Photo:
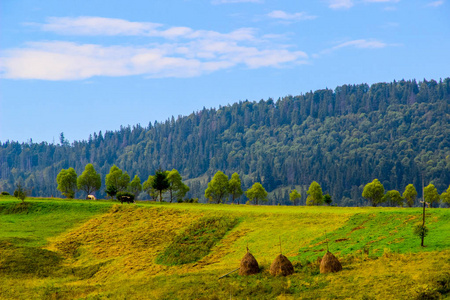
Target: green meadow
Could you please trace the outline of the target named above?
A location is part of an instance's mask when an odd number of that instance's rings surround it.
[[[427,209],[426,219],[429,234],[425,239],[425,247],[421,247],[419,238],[413,234],[413,227],[422,221],[422,208],[377,208],[261,206],[139,202],[131,205],[108,201],[97,201],[29,198],[24,204],[12,197],[1,197],[0,205],[0,299],[444,299],[450,297],[450,209]],[[219,277],[237,268],[248,248],[257,260],[261,269],[261,274],[244,277],[235,272],[221,279]],[[296,273],[286,277],[272,277],[269,272],[270,265],[280,251],[292,261]],[[328,249],[342,262],[343,270],[337,273],[319,274],[319,260]]]

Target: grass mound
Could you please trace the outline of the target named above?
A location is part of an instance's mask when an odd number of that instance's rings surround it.
[[[165,265],[179,265],[196,262],[208,254],[211,248],[224,237],[226,233],[234,227],[238,223],[238,219],[223,216],[221,217],[205,217],[200,219],[187,228],[184,232],[178,234],[162,253],[157,258],[156,262]]]
[[[10,202],[8,203],[0,203],[0,214],[6,215],[11,214],[29,213],[28,212],[31,205],[29,202],[23,202],[25,203],[19,202],[20,203],[14,202]]]
[[[25,275],[40,277],[47,277],[60,270],[62,259],[57,253],[48,250],[35,247],[24,247],[20,246],[18,247],[11,243],[3,240],[4,241],[0,241],[0,252],[2,255],[0,261],[0,274],[19,277],[23,277]]]

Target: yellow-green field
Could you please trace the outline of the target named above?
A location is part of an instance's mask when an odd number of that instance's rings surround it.
[[[52,199],[27,199],[25,206],[13,198],[0,198],[0,299],[438,299],[450,296],[450,209],[427,209],[427,225],[430,230],[425,240],[425,248],[420,247],[420,239],[413,235],[413,226],[421,221],[422,210],[418,208],[361,208],[178,204],[141,203],[129,205],[122,205],[107,201],[91,201]],[[246,252],[247,245],[263,270],[260,274],[242,278],[235,272],[219,281],[219,277],[239,267],[240,260]],[[295,273],[287,277],[272,277],[268,271],[271,263],[280,252],[280,238],[283,253],[294,263]],[[328,248],[341,260],[343,271],[331,274],[320,274],[317,259],[325,254],[328,240]]]

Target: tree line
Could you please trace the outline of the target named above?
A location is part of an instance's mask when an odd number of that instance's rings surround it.
[[[422,195],[421,178],[433,183],[438,190],[446,188],[450,180],[450,78],[438,81],[433,80],[417,82],[413,80],[374,84],[342,85],[333,90],[325,89],[296,96],[286,96],[277,100],[243,101],[215,109],[203,109],[186,116],[173,117],[165,122],[150,123],[145,128],[139,125],[123,127],[119,130],[95,133],[87,140],[69,142],[62,134],[59,144],[8,141],[0,143],[0,190],[13,191],[15,182],[21,181],[36,196],[50,196],[58,194],[55,178],[60,170],[72,167],[80,174],[88,163],[92,163],[104,179],[113,164],[145,179],[161,166],[168,170],[177,169],[191,188],[186,197],[199,197],[201,201],[208,201],[203,192],[218,169],[227,174],[240,173],[244,191],[257,182],[261,183],[277,202],[284,204],[290,203],[289,191],[295,189],[305,194],[309,184],[316,179],[333,197],[333,203],[347,206],[364,205],[367,200],[361,196],[366,183],[376,177],[389,190],[402,190],[410,183],[417,187],[418,195]],[[99,195],[106,198],[106,190],[101,190]]]
[[[385,204],[389,206],[404,206],[413,207],[416,203],[417,196],[418,194],[416,189],[413,184],[408,184],[405,188],[402,196],[398,190],[390,190],[385,192],[384,186],[378,179],[374,179],[373,181],[365,185],[362,195],[364,198],[368,199],[371,205],[375,207],[381,204]],[[450,207],[450,185],[440,196],[434,184],[431,183],[424,188],[423,201],[431,207],[438,206],[441,201],[449,207]]]
[[[174,169],[170,171],[163,171],[160,169],[156,170],[154,175],[149,175],[147,180],[141,184],[141,180],[137,174],[132,180],[126,171],[124,172],[114,164],[105,178],[105,194],[111,199],[116,199],[122,202],[133,202],[143,190],[153,199],[157,199],[159,194],[159,201],[163,201],[163,193],[168,192],[170,201],[177,200],[178,202],[182,201],[189,189],[187,185],[183,183],[182,178],[178,171]],[[57,188],[62,194],[68,198],[74,198],[77,190],[84,192],[86,199],[101,188],[102,184],[101,175],[97,172],[92,164],[87,164],[82,174],[78,176],[74,168],[62,169],[56,177]]]

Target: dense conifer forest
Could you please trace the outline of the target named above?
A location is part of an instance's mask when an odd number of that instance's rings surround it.
[[[35,196],[62,196],[57,190],[56,177],[61,169],[73,167],[79,176],[87,163],[92,163],[102,176],[103,185],[97,196],[104,197],[104,178],[114,163],[132,176],[139,175],[143,182],[160,167],[167,170],[177,169],[190,187],[189,197],[202,198],[208,181],[219,169],[229,176],[236,171],[241,177],[244,190],[259,181],[270,194],[269,203],[289,203],[288,191],[295,185],[302,193],[301,205],[305,203],[307,186],[314,180],[320,183],[324,192],[331,195],[334,203],[345,205],[364,205],[365,201],[361,195],[364,185],[377,177],[387,190],[396,189],[402,192],[409,183],[414,183],[420,196],[422,192],[422,177],[426,186],[431,181],[441,193],[449,186],[450,178],[450,78],[438,81],[401,81],[388,83],[345,85],[333,89],[323,89],[297,96],[287,96],[277,100],[243,101],[215,109],[203,109],[186,116],[173,117],[162,123],[149,123],[146,128],[139,125],[123,127],[119,130],[94,133],[88,140],[69,142],[62,137],[59,144],[5,141],[0,142],[0,190],[12,192],[19,181]]]

